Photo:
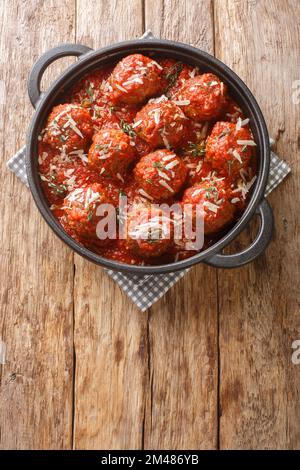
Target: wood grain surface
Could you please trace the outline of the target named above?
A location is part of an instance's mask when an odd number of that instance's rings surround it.
[[[32,111],[27,95],[27,77],[33,62],[41,53],[54,45],[59,37],[62,42],[75,41],[75,32],[71,2],[1,1],[0,32],[1,79],[5,87],[4,101],[1,105],[1,141],[2,145],[0,210],[1,216],[1,280],[0,284],[1,300],[1,339],[6,345],[6,364],[1,366],[0,411],[1,435],[1,448],[7,449],[20,448],[70,448],[72,432],[73,321],[73,254],[55,236],[39,214],[27,189],[15,176],[8,172],[5,164],[9,157],[23,145]],[[66,67],[69,60],[56,64],[51,68],[52,78]]]
[[[293,174],[269,196],[274,211],[276,223],[276,231],[273,242],[265,254],[256,261],[241,269],[232,271],[219,271],[220,344],[220,448],[282,448],[300,448],[300,411],[299,400],[300,368],[291,362],[292,342],[300,336],[299,293],[300,263],[300,242],[297,218],[296,200],[300,190],[299,167],[299,115],[300,105],[293,102],[293,82],[299,78],[300,64],[299,48],[300,42],[300,3],[293,1],[242,1],[218,0],[215,4],[215,32],[216,56],[233,68],[253,91],[266,118],[270,134],[276,139],[276,149],[279,155],[287,159],[292,168]],[[250,239],[247,235],[235,242],[235,250]]]
[[[299,192],[299,105],[293,96],[295,84],[299,79],[300,5],[297,0],[129,0],[125,1],[109,0],[29,0],[1,0],[0,6],[0,129],[2,146],[1,179],[1,209],[0,340],[6,344],[6,361],[0,368],[0,449],[211,449],[300,448],[300,367],[291,363],[292,342],[300,337],[299,293],[299,230],[297,222],[297,199]],[[157,36],[189,43],[215,54],[237,72],[255,94],[265,115],[270,133],[276,140],[276,150],[291,164],[293,173],[270,197],[276,219],[276,234],[266,254],[249,266],[233,271],[218,270],[202,265],[195,267],[146,313],[142,314],[112,280],[99,268],[75,255],[57,239],[39,215],[28,190],[6,169],[5,162],[23,143],[32,112],[26,92],[27,77],[33,62],[42,52],[62,42],[77,42],[96,48],[125,39],[137,38],[148,28]],[[66,58],[50,66],[43,81],[45,88],[72,59]],[[230,247],[237,251],[254,236],[255,223]]]

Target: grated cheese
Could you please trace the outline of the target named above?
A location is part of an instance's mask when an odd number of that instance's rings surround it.
[[[53,120],[53,121],[49,124],[54,126],[56,125],[58,120],[63,116],[69,112],[70,110],[75,109],[80,109],[80,106],[76,105],[72,105],[70,104],[67,108],[60,112]]]
[[[159,124],[160,120],[160,111],[159,109],[155,109],[153,113],[153,117],[154,117],[155,124]]]
[[[142,123],[142,120],[139,120],[133,124],[132,127],[133,128],[137,127],[138,126]]]
[[[165,164],[165,168],[169,170],[173,168],[179,164],[179,161],[178,160],[174,160],[172,161],[166,165]]]
[[[199,161],[198,165],[197,166],[195,171],[198,173],[199,171],[200,173],[200,169],[201,170],[203,165],[203,161]]]
[[[162,138],[162,139],[166,148],[169,149],[170,149],[170,145],[164,133],[161,134]]]
[[[219,208],[219,206],[208,201],[204,201],[203,205],[208,208],[211,212],[217,213]]]
[[[179,100],[177,101],[173,101],[173,103],[179,106],[185,106],[190,104],[190,100]]]
[[[153,64],[154,65],[161,70],[163,70],[163,67],[155,61],[152,62]]]
[[[140,77],[134,76],[132,77],[128,81],[124,82],[123,83],[124,86],[130,85],[134,83],[138,83],[143,84],[143,80]]]
[[[166,161],[172,160],[175,156],[175,158],[177,157],[176,154],[173,154],[165,156],[161,159],[165,162]]]
[[[155,98],[150,99],[148,103],[150,104],[151,103],[159,103],[164,101],[168,101],[168,100],[167,96],[163,94],[164,95],[159,96],[161,97]]]
[[[239,162],[240,163],[242,164],[242,160],[240,155],[237,151],[236,149],[234,150],[233,150],[232,154]]]
[[[84,138],[83,134],[81,132],[78,128],[75,121],[70,117],[69,119],[70,125],[70,126],[74,132],[82,138]]]
[[[153,197],[148,194],[145,190],[141,189],[138,190],[139,194],[140,194],[148,199],[153,200]]]
[[[127,90],[123,87],[120,85],[116,83],[115,85],[116,87],[117,88],[121,91],[127,93],[128,93],[128,90]]]
[[[120,173],[117,173],[116,175],[119,180],[124,183],[124,180]]]
[[[75,170],[71,168],[72,169],[68,169],[64,171],[64,175],[67,177],[70,177]]]
[[[108,154],[105,154],[99,153],[98,159],[100,160],[104,160],[109,158],[112,156]]]
[[[248,118],[243,120],[239,117],[237,122],[236,125],[236,130],[240,130],[241,128],[242,127],[249,123],[250,119]]]
[[[47,152],[43,152],[42,155],[39,155],[38,160],[39,164],[42,164],[48,156],[48,153]]]
[[[256,143],[252,140],[237,140],[237,144],[240,145],[252,146],[256,146]]]
[[[159,170],[158,169],[158,174],[160,177],[169,181],[171,181],[171,179],[168,175],[163,172]]]
[[[236,130],[240,130],[241,128],[241,123],[242,121],[240,117],[239,116],[236,124]]]
[[[76,155],[81,156],[84,152],[85,151],[81,149],[79,150],[74,150],[70,152],[70,155]]]
[[[174,191],[171,187],[165,180],[162,179],[158,181],[160,185],[164,187],[170,191],[172,193],[174,193]]]

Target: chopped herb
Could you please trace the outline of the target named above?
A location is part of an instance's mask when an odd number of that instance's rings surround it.
[[[245,152],[247,149],[247,145],[244,145],[242,148],[241,152]]]
[[[89,213],[87,217],[87,221],[90,221],[91,220],[93,216],[93,212],[89,212]]]
[[[128,123],[123,119],[121,119],[120,124],[122,131],[131,137],[133,138],[136,137],[136,133],[135,132],[132,128],[130,124]]]
[[[191,155],[195,157],[199,156],[200,157],[204,155],[205,155],[206,147],[205,149],[205,145],[202,141],[200,144],[189,142],[188,146],[188,150],[191,154]]]
[[[92,86],[90,86],[86,88],[86,91],[89,96],[90,97],[93,102],[94,100],[94,93],[92,88],[90,87]]]
[[[126,194],[123,190],[119,190],[119,195],[122,196],[126,196]]]
[[[152,180],[150,179],[146,179],[145,181],[150,184],[152,184]]]
[[[154,169],[155,168],[165,169],[165,166],[160,162],[154,162],[153,165]]]
[[[183,66],[182,62],[177,62],[172,66],[166,75],[166,78],[168,81],[169,82],[167,87],[165,91],[166,92],[171,88],[172,88],[178,79],[179,76],[183,68]]]
[[[112,146],[111,146],[107,144],[95,144],[95,148],[100,152],[105,155],[109,153],[111,151],[120,151],[122,150],[120,145]]]
[[[108,153],[109,149],[109,146],[106,144],[95,144],[95,148],[98,150],[103,151],[103,153],[106,153],[104,154]]]
[[[228,129],[224,131],[219,135],[219,138],[221,138],[229,134],[230,133],[232,132],[230,131],[232,130]]]
[[[89,108],[91,105],[91,101],[86,99],[83,99],[81,103],[81,106],[87,108]]]
[[[205,193],[206,198],[210,199],[212,194],[210,193],[214,193],[215,196],[218,197],[218,191],[216,187],[215,186],[211,186],[211,187],[206,188],[206,195]]]
[[[109,109],[110,113],[112,114],[115,110],[116,108],[114,106],[110,106]]]
[[[65,185],[61,185],[59,186],[55,184],[52,182],[48,182],[48,186],[52,189],[54,190],[57,195],[62,195],[66,193],[67,191],[67,187]]]
[[[103,111],[104,108],[96,105],[94,105],[94,118],[97,117],[101,117],[101,115]]]

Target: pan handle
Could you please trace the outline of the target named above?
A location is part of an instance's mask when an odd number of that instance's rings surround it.
[[[142,40],[155,39],[155,37],[151,31],[152,30],[148,30],[139,38]]]
[[[234,268],[242,266],[252,261],[261,255],[266,249],[271,240],[274,227],[274,221],[273,212],[269,204],[264,198],[256,210],[256,214],[260,216],[260,227],[258,235],[249,247],[238,253],[226,255],[218,253],[203,262],[214,267],[223,268]]]
[[[86,46],[78,44],[62,44],[47,51],[39,57],[39,58],[34,64],[29,76],[28,83],[28,92],[30,100],[35,109],[41,97],[41,91],[40,86],[43,74],[48,66],[53,62],[60,58],[67,56],[74,56],[79,57],[93,50]]]

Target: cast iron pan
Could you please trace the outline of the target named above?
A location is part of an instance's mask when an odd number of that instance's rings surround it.
[[[269,136],[263,115],[253,95],[241,79],[223,63],[207,53],[191,46],[177,42],[155,39],[150,32],[141,39],[123,42],[97,50],[78,44],[62,44],[44,53],[34,65],[29,77],[28,86],[28,91],[31,102],[36,110],[28,132],[26,163],[29,186],[37,206],[45,220],[59,237],[76,252],[91,261],[107,268],[128,273],[144,275],[149,274],[159,274],[181,270],[201,262],[217,267],[226,268],[238,267],[250,262],[263,253],[271,240],[274,222],[272,210],[264,197],[269,171],[270,159]],[[230,93],[239,104],[250,119],[250,124],[257,145],[258,167],[258,177],[248,205],[242,216],[230,230],[221,239],[205,250],[187,259],[173,263],[155,266],[137,266],[124,264],[113,260],[109,260],[94,253],[79,244],[66,233],[51,213],[41,187],[38,173],[37,138],[51,109],[59,100],[67,89],[86,73],[94,69],[119,60],[124,56],[137,52],[171,57],[199,67],[201,71],[211,71],[220,77],[229,87]],[[256,214],[260,219],[260,228],[254,241],[245,249],[238,253],[227,255],[222,254],[222,250],[244,229],[250,220]],[[54,82],[46,92],[42,93],[40,87],[42,76],[47,67],[56,60],[65,56],[77,56],[79,60],[66,69],[64,73]]]

